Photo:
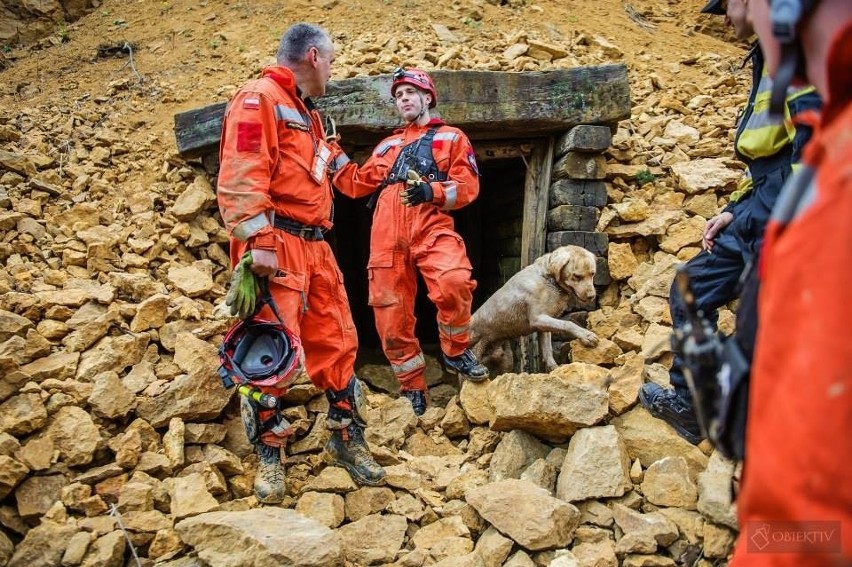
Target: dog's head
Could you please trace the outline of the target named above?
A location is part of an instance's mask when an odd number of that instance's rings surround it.
[[[547,273],[552,276],[559,286],[567,291],[572,291],[580,300],[587,302],[595,299],[596,293],[593,283],[596,271],[596,261],[594,255],[586,249],[577,246],[567,245],[556,249],[548,255],[545,265]]]

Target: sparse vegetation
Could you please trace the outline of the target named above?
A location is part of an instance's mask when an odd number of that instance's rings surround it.
[[[645,185],[645,184],[654,182],[656,180],[656,176],[647,169],[643,169],[638,172],[635,177],[635,181],[641,186]]]

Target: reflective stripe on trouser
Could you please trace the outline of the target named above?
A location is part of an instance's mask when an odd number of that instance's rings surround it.
[[[346,388],[353,374],[358,343],[357,336],[340,270],[327,242],[323,241],[308,241],[277,229],[275,233],[280,274],[270,280],[270,291],[286,326],[301,338],[305,356],[305,366],[312,383],[322,390],[339,391]],[[245,249],[245,244],[231,239],[231,264],[239,259]],[[268,307],[264,307],[260,316],[270,320],[276,319]]]
[[[426,284],[429,299],[434,303],[438,311],[437,319],[442,352],[448,356],[459,356],[468,347],[472,297],[476,284],[471,278],[471,270],[466,267],[447,268],[450,266],[469,266],[462,244],[456,238],[440,237],[430,246],[416,254],[417,266]],[[404,254],[394,253],[392,267],[371,267],[369,286],[370,303],[374,309],[377,329],[385,354],[392,365],[401,366],[422,352],[414,332],[415,322],[414,306],[417,288],[415,266]],[[426,389],[422,367],[403,374],[397,374],[403,389]]]
[[[425,370],[425,359],[422,352],[418,352],[417,354],[407,360],[400,363],[391,363],[391,367],[399,382],[403,390],[409,390],[413,389],[426,390],[427,386],[425,382],[424,374]]]

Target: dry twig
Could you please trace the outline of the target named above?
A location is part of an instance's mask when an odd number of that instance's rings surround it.
[[[630,4],[624,4],[624,8],[628,15],[631,20],[632,20],[644,29],[649,30],[656,30],[657,26],[649,22],[642,16],[637,13],[634,7]]]

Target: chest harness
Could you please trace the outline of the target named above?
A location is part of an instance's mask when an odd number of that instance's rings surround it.
[[[403,147],[392,166],[389,174],[380,184],[377,190],[370,199],[367,205],[368,209],[373,210],[382,191],[389,185],[406,181],[408,172],[412,170],[429,182],[436,181],[445,181],[448,177],[447,173],[439,171],[432,150],[432,143],[439,126],[433,126],[422,136],[417,140],[410,143]]]

